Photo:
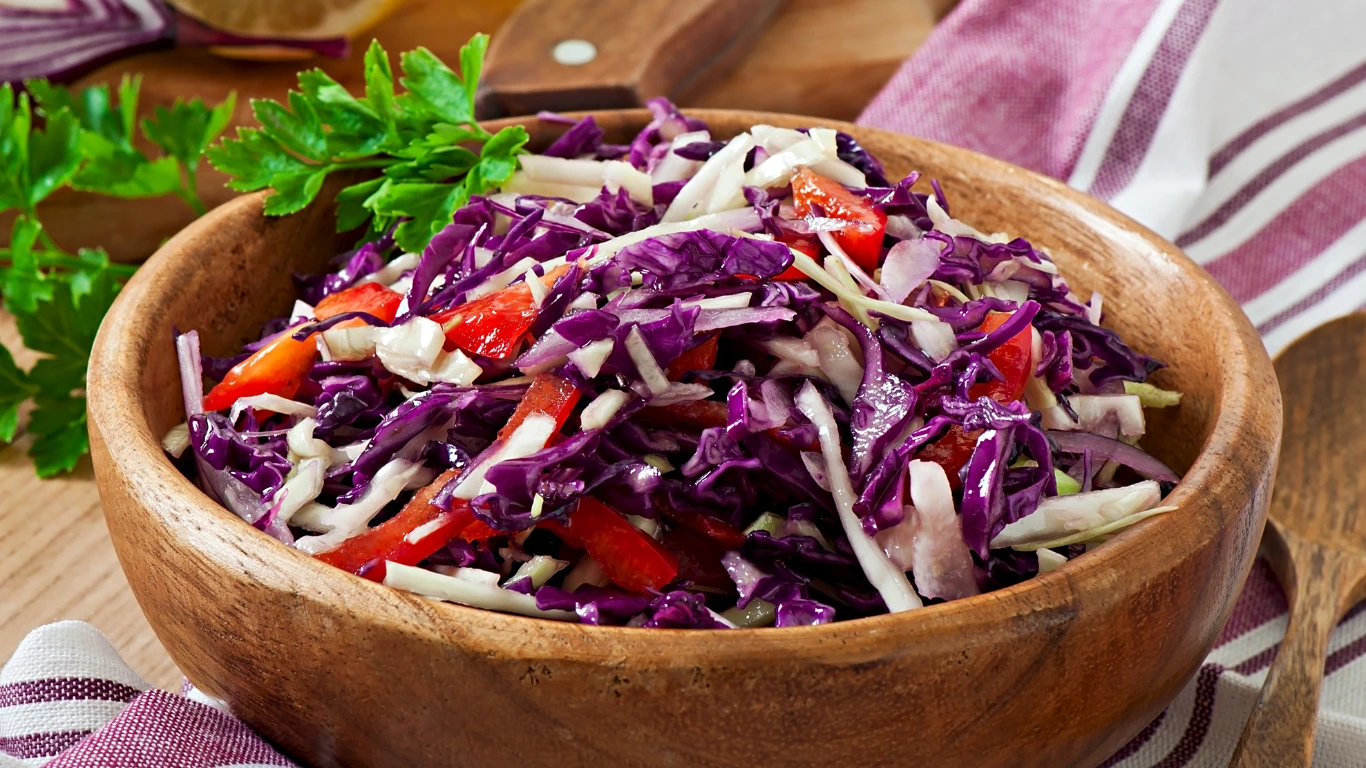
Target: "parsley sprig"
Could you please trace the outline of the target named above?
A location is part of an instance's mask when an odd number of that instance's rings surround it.
[[[264,205],[267,215],[284,215],[300,211],[317,197],[328,174],[357,169],[382,169],[377,177],[345,187],[337,196],[337,231],[349,231],[368,223],[372,234],[394,229],[395,242],[405,251],[418,253],[472,195],[483,194],[510,178],[529,136],[521,126],[509,126],[492,135],[475,121],[475,96],[489,38],[480,33],[461,49],[459,75],[424,47],[400,56],[402,94],[397,93],[389,56],[376,40],[364,59],[365,95],[357,98],[319,69],[299,73],[299,90],[290,92],[286,104],[271,100],[253,100],[252,106],[260,128],[239,128],[235,139],[227,139],[207,152],[213,165],[233,178],[228,186],[239,191],[272,190]]]
[[[251,103],[260,128],[239,128],[235,137],[212,145],[232,117],[234,97],[211,109],[198,99],[157,107],[149,118],[137,121],[140,78],[125,77],[116,89],[101,85],[74,91],[41,80],[25,82],[25,93],[0,85],[0,212],[17,211],[8,248],[0,248],[0,297],[15,319],[25,346],[42,356],[29,371],[19,367],[10,351],[0,345],[0,445],[19,435],[21,406],[34,403],[27,429],[36,437],[29,452],[38,474],[45,477],[71,470],[87,449],[84,387],[87,361],[99,323],[134,267],[112,263],[101,249],[83,249],[72,255],[59,247],[39,221],[39,204],[63,187],[123,198],[178,196],[198,214],[206,212],[195,186],[202,157],[231,177],[230,188],[245,192],[269,189],[265,213],[276,216],[298,212],[314,200],[331,172],[371,169],[379,175],[343,188],[336,197],[338,232],[367,226],[371,236],[391,230],[404,251],[419,252],[470,198],[507,182],[529,137],[520,125],[489,133],[475,119],[475,97],[489,38],[478,34],[461,49],[458,75],[425,47],[402,54],[397,81],[387,53],[376,41],[364,55],[365,95],[356,97],[320,69],[305,71],[284,103],[257,99]],[[161,150],[155,157],[143,151],[135,140],[140,127],[141,137]]]
[[[196,190],[196,174],[206,148],[222,132],[233,112],[233,97],[211,109],[200,100],[179,100],[169,107],[158,107],[149,118],[137,122],[139,79],[125,77],[114,93],[105,84],[74,91],[39,80],[25,82],[25,92],[17,92],[8,84],[0,85],[0,212],[17,211],[7,248],[0,248],[0,297],[15,319],[23,344],[41,357],[29,371],[19,367],[10,351],[0,345],[0,445],[14,440],[19,433],[21,405],[31,400],[34,406],[27,427],[35,438],[29,452],[38,474],[45,477],[71,470],[88,450],[84,391],[87,362],[98,326],[122,284],[137,267],[111,263],[103,249],[82,249],[72,255],[59,247],[39,221],[39,205],[63,186],[125,199],[176,195],[198,214],[206,209]],[[133,144],[139,126],[143,137],[162,151],[154,158]]]

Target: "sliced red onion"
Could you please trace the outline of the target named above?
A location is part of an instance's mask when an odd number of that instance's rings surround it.
[[[215,30],[186,15],[173,12],[160,0],[68,0],[64,2],[26,2],[20,5],[10,0],[0,3],[0,82],[17,82],[36,77],[66,82],[108,60],[151,48],[184,47],[252,47],[266,45],[299,48],[334,57],[344,57],[350,52],[347,39],[303,40],[245,37]]]
[[[1141,449],[1118,440],[1092,433],[1067,431],[1047,431],[1047,435],[1050,441],[1060,452],[1079,455],[1089,452],[1094,459],[1112,461],[1129,467],[1143,476],[1155,480],[1174,483],[1179,482],[1180,477],[1162,462]]]

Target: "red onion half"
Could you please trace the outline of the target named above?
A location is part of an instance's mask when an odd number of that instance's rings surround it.
[[[301,40],[250,38],[217,31],[169,8],[160,0],[0,0],[0,82],[14,82],[41,77],[56,81],[67,81],[109,60],[152,48],[225,46],[229,47],[270,45],[299,48],[332,57],[345,57],[350,51],[346,39]]]

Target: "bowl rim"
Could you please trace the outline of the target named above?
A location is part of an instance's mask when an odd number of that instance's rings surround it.
[[[759,628],[733,632],[586,625],[496,612],[417,596],[345,573],[277,542],[208,498],[168,460],[142,409],[137,374],[153,341],[139,331],[162,297],[174,291],[176,271],[188,274],[196,233],[262,219],[263,192],[241,196],[209,212],[163,245],[125,287],[100,328],[90,363],[89,414],[92,432],[121,436],[103,471],[141,480],[126,489],[169,535],[178,535],[162,506],[170,503],[201,517],[203,531],[223,544],[200,553],[222,567],[256,571],[248,576],[252,583],[341,610],[351,597],[369,610],[364,619],[402,631],[457,642],[475,652],[598,663],[627,653],[660,667],[759,662],[776,654],[801,653],[813,662],[846,663],[852,657],[885,655],[887,638],[916,640],[965,631],[1005,640],[1003,617],[1029,618],[1053,627],[1078,611],[1083,596],[1090,603],[1118,600],[1124,586],[1112,577],[1113,565],[1129,563],[1165,536],[1184,536],[1188,553],[1206,545],[1240,510],[1219,511],[1206,497],[1231,487],[1220,461],[1234,443],[1252,451],[1249,466],[1274,466],[1280,443],[1280,403],[1271,362],[1253,326],[1222,286],[1168,241],[1100,201],[1058,181],[980,153],[917,137],[822,118],[734,110],[688,109],[688,113],[715,125],[767,123],[782,126],[817,125],[951,157],[972,175],[992,174],[1060,198],[1087,219],[1087,227],[1107,226],[1137,237],[1145,258],[1162,260],[1181,274],[1187,289],[1215,307],[1216,331],[1224,338],[1222,375],[1214,381],[1209,434],[1184,477],[1165,501],[1180,509],[1127,528],[1096,552],[1010,587],[917,610],[801,627]],[[650,112],[634,109],[572,113],[644,124]],[[536,121],[534,115],[485,122],[488,129]]]

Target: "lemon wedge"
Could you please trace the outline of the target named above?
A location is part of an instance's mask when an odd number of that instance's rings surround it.
[[[323,39],[356,36],[374,27],[396,11],[405,0],[167,0],[175,8],[214,28],[240,36],[304,39]]]

